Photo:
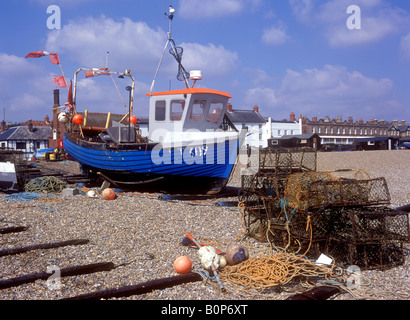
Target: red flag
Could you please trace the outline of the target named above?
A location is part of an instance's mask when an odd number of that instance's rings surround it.
[[[60,88],[65,87],[67,87],[66,81],[64,77],[65,76],[58,76],[52,79],[53,84],[54,83],[57,84]]]
[[[60,61],[57,53],[53,54],[49,54],[49,58],[51,63],[54,64],[60,64]]]
[[[26,54],[25,58],[38,58],[44,56],[49,55],[49,53],[45,51],[38,51],[34,52],[30,52],[27,56]]]
[[[110,75],[109,71],[110,70],[106,68],[102,68],[96,69],[98,68],[94,68],[90,70],[85,70],[85,74],[86,78],[92,77],[100,75]],[[102,72],[105,71],[107,72]]]

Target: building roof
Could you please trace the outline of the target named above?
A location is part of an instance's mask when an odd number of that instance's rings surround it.
[[[4,141],[8,140],[10,136],[14,134],[14,133],[17,129],[19,127],[13,127],[6,129],[4,132],[0,132],[0,141]]]
[[[260,113],[253,110],[233,110],[231,111],[232,112],[228,111],[226,113],[230,120],[234,123],[266,123],[266,121],[260,114]]]
[[[13,140],[48,140],[52,130],[51,126],[43,127],[34,127],[32,132],[29,131],[28,126],[19,126],[15,127],[8,128],[5,132],[0,133],[0,141]]]

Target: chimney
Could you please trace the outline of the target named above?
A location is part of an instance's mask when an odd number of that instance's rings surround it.
[[[364,124],[363,119],[359,119],[359,124],[363,124],[363,122]]]
[[[317,122],[317,116],[313,116],[312,118],[312,122]]]
[[[0,130],[0,132],[5,132],[6,128],[6,123],[3,119],[3,121],[1,121]]]
[[[353,118],[354,117],[350,116],[348,118],[348,123],[352,124],[353,122]]]
[[[374,125],[374,119],[370,119],[369,123],[370,125]]]
[[[290,115],[290,121],[296,121],[295,113],[293,112],[291,112]]]
[[[259,112],[259,108],[256,104],[255,106],[254,104],[253,111],[258,112]]]
[[[393,126],[397,128],[398,126],[398,120],[393,120],[392,123]]]
[[[233,104],[229,103],[227,105],[227,110],[228,112],[232,112],[232,105]]]
[[[47,114],[44,119],[45,123],[48,124],[50,123],[49,117]]]
[[[59,89],[55,89],[54,92],[54,107],[59,107],[60,105],[60,100]]]
[[[33,124],[31,118],[28,122],[28,128],[29,132],[33,132]]]
[[[406,126],[406,120],[401,120],[401,126]]]

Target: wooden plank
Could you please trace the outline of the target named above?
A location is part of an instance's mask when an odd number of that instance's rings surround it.
[[[186,283],[201,281],[203,279],[201,275],[197,273],[189,273],[176,276],[149,281],[135,285],[103,290],[97,292],[93,292],[72,297],[63,299],[61,300],[94,300],[114,298],[122,297],[126,297],[134,295],[138,295],[150,292],[154,290],[159,290]]]
[[[75,240],[62,241],[64,242],[51,243],[39,244],[26,247],[15,248],[0,250],[0,256],[13,255],[23,253],[34,250],[43,249],[57,248],[66,246],[87,244],[90,241],[87,239],[73,239]]]
[[[109,271],[115,268],[114,264],[111,262],[105,262],[101,263],[98,263],[80,266],[69,267],[60,269],[60,277],[67,277],[72,276],[92,273],[104,271]],[[40,272],[0,281],[0,289],[4,289],[21,285],[34,282],[38,280],[46,280],[53,274],[45,272]]]

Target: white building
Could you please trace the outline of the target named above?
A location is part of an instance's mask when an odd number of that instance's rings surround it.
[[[255,105],[252,110],[233,110],[231,104],[228,104],[227,113],[230,119],[239,131],[244,127],[248,127],[248,133],[245,140],[244,146],[248,146],[260,148],[264,148],[268,146],[268,139],[273,138],[279,138],[283,136],[296,135],[302,134],[302,117],[297,121],[294,113],[292,112],[289,119],[277,120],[272,119],[271,117],[265,118],[259,113],[259,107]]]
[[[302,134],[302,118],[301,118],[297,121],[294,113],[292,112],[290,115],[289,121],[285,119],[281,120],[273,120],[270,116],[267,120],[267,124],[268,128],[271,128],[270,137],[268,138],[279,138],[283,136],[292,135],[298,135]]]
[[[244,142],[243,147],[256,147],[258,148],[267,146],[267,139],[266,120],[260,115],[258,106],[254,106],[253,110],[233,110],[232,105],[228,102],[227,111],[227,115],[239,132],[243,128],[247,127],[248,131]]]

